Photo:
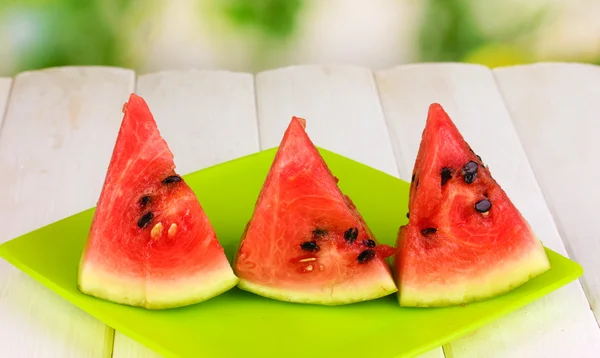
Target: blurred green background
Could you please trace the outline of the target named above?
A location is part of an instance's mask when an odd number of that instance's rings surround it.
[[[141,73],[172,69],[203,68],[254,72],[281,66],[303,63],[343,63],[367,66],[374,69],[388,68],[402,63],[444,61],[479,63],[492,67],[543,61],[568,61],[600,64],[600,0],[503,0],[253,0],[0,0],[0,76],[11,76],[23,71],[55,66],[78,65],[102,65],[132,68]]]

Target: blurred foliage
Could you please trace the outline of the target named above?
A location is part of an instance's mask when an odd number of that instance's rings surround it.
[[[510,44],[492,43],[486,43],[468,53],[462,58],[461,62],[479,64],[485,65],[491,68],[503,66],[507,66],[534,62],[534,60],[523,51],[516,48]]]
[[[523,36],[531,36],[540,26],[547,15],[547,8],[543,8],[531,15],[525,16],[517,14],[513,14],[502,31],[491,36],[485,35],[480,28],[474,13],[474,0],[426,0],[424,13],[418,37],[418,43],[419,61],[430,62],[465,62],[480,63],[492,67],[531,62],[532,60],[526,49],[518,45],[519,38]]]
[[[11,66],[9,75],[26,70],[69,65],[101,65],[137,68],[148,59],[142,49],[150,47],[144,41],[151,38],[138,29],[161,32],[161,17],[168,6],[182,5],[171,0],[0,0],[0,40],[5,41],[0,48],[0,65]],[[484,31],[476,10],[482,8],[481,0],[420,0],[419,4],[423,9],[422,17],[415,30],[417,54],[415,61],[430,62],[442,62],[446,61],[479,63],[492,67],[524,63],[540,60],[531,52],[531,41],[553,7],[540,6],[540,10],[532,13],[515,11],[497,15],[506,17],[494,31]],[[203,1],[211,5],[209,10],[197,15],[199,23],[215,18],[225,19],[227,34],[213,33],[217,49],[208,47],[207,51],[228,51],[239,54],[244,52],[220,47],[220,36],[238,37],[250,50],[242,62],[247,67],[268,65],[277,58],[300,28],[312,25],[309,18],[300,18],[302,10],[309,7],[309,0],[188,0],[199,5]],[[324,0],[312,0],[312,5]],[[600,56],[593,62],[600,64]],[[370,6],[365,0],[364,6]],[[178,53],[169,53],[171,57]]]
[[[470,13],[468,2],[459,0],[427,0],[419,35],[418,42],[419,55],[421,61],[458,61],[474,48],[481,46],[487,41],[478,29],[474,19]]]
[[[131,4],[133,0],[67,0],[55,1],[33,0],[21,0],[13,1],[1,0],[0,5],[0,22],[6,26],[17,26],[29,34],[29,38],[23,39],[24,43],[15,45],[24,47],[18,52],[20,56],[16,65],[16,73],[25,70],[56,66],[73,65],[93,65],[124,66],[119,50],[118,41],[119,28],[117,20]]]
[[[298,17],[299,12],[302,6],[303,0],[256,0],[252,1],[242,0],[216,0],[228,18],[234,23],[242,27],[252,27],[257,29],[264,37],[282,39],[292,35],[297,25]]]

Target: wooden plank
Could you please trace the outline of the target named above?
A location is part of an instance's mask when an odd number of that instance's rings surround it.
[[[444,106],[474,150],[480,154],[493,172],[495,177],[525,216],[546,246],[566,255],[566,251],[534,176],[490,70],[482,66],[451,64],[425,64],[399,67],[376,73],[376,79],[387,123],[390,129],[395,152],[404,164],[399,163],[401,178],[409,179],[418,148],[429,104],[438,101]],[[478,330],[469,336],[459,339],[444,347],[447,356],[460,357],[567,357],[576,352],[577,357],[596,357],[600,349],[600,333],[579,282],[575,282],[528,306]]]
[[[298,66],[262,72],[257,75],[257,91],[261,146],[265,148],[277,146],[292,116],[298,116],[308,119],[307,130],[314,142],[325,148],[371,166],[392,175],[398,175],[388,132],[384,120],[372,73],[363,68],[344,66]]]
[[[147,101],[154,115],[161,133],[174,153],[178,173],[183,174],[259,151],[253,78],[251,74],[213,71],[181,71],[179,72],[160,72],[139,77],[136,92]],[[116,331],[113,358],[159,357],[154,352]]]
[[[257,75],[256,86],[261,148],[268,148],[278,145],[292,116],[299,116],[307,119],[307,131],[314,142],[323,147],[398,177],[398,170],[390,139],[383,115],[372,72],[363,68],[340,66],[298,66],[262,72]],[[440,348],[422,355],[424,357],[444,357]]]
[[[134,85],[134,71],[114,68],[91,67],[85,68],[67,67],[22,73],[15,78],[0,138],[0,199],[0,215],[4,224],[0,236],[2,242],[95,205],[100,191],[122,114],[121,109]],[[3,357],[103,357],[110,354],[113,332],[100,322],[59,297],[5,262],[0,261],[0,342]]]
[[[600,200],[600,189],[597,184],[600,180],[600,167],[596,165],[600,151],[600,106],[600,67],[580,64],[537,64],[495,70],[494,74],[536,176],[557,223],[570,255],[584,267],[585,272],[581,280],[597,321],[600,322],[600,263],[598,259],[600,243],[597,231],[595,206]],[[585,167],[585,175],[580,171]]]

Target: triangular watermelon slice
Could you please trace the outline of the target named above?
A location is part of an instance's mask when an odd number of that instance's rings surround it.
[[[211,298],[235,286],[238,282],[210,223],[192,190],[176,172],[172,154],[158,130],[153,117],[145,101],[133,93],[124,107],[124,115],[87,241],[79,266],[78,287],[81,292],[114,302],[153,309],[177,307],[195,303]]]
[[[398,239],[399,252],[395,260],[394,270],[399,288],[399,301],[402,306],[448,306],[486,299],[508,291],[549,270],[550,264],[544,248],[524,218],[492,176],[480,157],[473,152],[440,104],[435,103],[430,106],[428,116],[414,168],[409,201],[409,224],[400,228]]]
[[[293,117],[284,135],[257,201],[253,215],[247,226],[237,253],[234,269],[240,279],[239,288],[264,296],[284,301],[330,305],[343,304],[373,299],[397,292],[386,258],[394,254],[395,249],[385,245],[379,245],[350,199],[341,192],[337,185],[337,181],[305,131],[305,119]]]

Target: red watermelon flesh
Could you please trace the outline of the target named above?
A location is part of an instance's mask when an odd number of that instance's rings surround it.
[[[395,259],[394,269],[399,289],[399,301],[402,306],[448,306],[486,299],[508,291],[549,270],[550,264],[544,248],[524,218],[492,176],[489,169],[471,149],[440,104],[435,103],[430,106],[428,116],[414,168],[409,201],[409,224],[400,228],[397,243],[399,252]]]
[[[167,144],[160,134],[148,106],[141,97],[132,94],[124,107],[124,116],[95,213],[79,268],[78,287],[83,293],[114,302],[151,309],[178,307],[206,300],[234,287],[238,282],[210,223],[192,190],[176,172],[172,154]]]
[[[305,120],[294,116],[285,133],[257,201],[253,215],[245,230],[236,257],[234,269],[240,279],[239,288],[264,296],[284,301],[330,305],[343,304],[373,299],[397,292],[386,258],[394,254],[396,250],[386,245],[379,245],[351,200],[341,192],[334,177],[305,131]]]

